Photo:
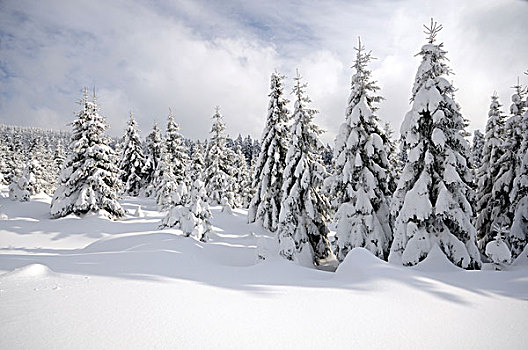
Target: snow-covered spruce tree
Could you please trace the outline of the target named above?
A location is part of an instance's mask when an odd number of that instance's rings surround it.
[[[483,249],[489,241],[493,239],[492,228],[495,225],[500,227],[510,225],[506,220],[506,214],[509,210],[510,203],[509,198],[509,185],[500,180],[500,176],[503,172],[503,164],[501,161],[503,153],[505,115],[500,110],[501,105],[496,94],[491,97],[490,109],[488,113],[488,119],[482,152],[480,158],[481,166],[476,170],[477,183],[476,210],[478,214],[475,226],[478,232],[479,244]]]
[[[327,173],[321,157],[321,152],[324,147],[318,137],[323,131],[312,122],[317,110],[306,107],[311,101],[305,94],[306,84],[301,84],[301,78],[297,72],[296,82],[293,92],[296,97],[295,108],[291,130],[291,137],[286,158],[286,164],[282,189],[282,202],[277,233],[280,256],[307,266],[320,265],[328,261],[335,260],[329,244],[327,222],[329,218],[330,205],[323,194],[321,188]]]
[[[179,125],[175,121],[171,110],[170,109],[166,132],[166,151],[169,155],[169,160],[174,164],[171,166],[175,181],[179,184],[185,180],[185,171],[189,159],[184,142],[184,138],[179,131]]]
[[[371,58],[371,53],[366,51],[359,40],[355,62],[353,67],[356,71],[352,78],[352,84],[345,121],[341,126],[335,141],[334,156],[334,174],[325,181],[325,187],[335,202],[337,226],[335,252],[340,261],[344,260],[349,251],[356,247],[364,247],[380,258],[385,260],[388,256],[392,232],[390,224],[389,198],[391,194],[389,189],[390,175],[390,167],[387,155],[389,144],[388,137],[380,125],[379,120],[375,113],[377,109],[374,104],[380,101],[381,97],[376,94],[379,89],[372,79],[368,64]]]
[[[7,139],[7,135],[2,135],[2,137],[0,137],[0,184],[4,184],[5,185],[9,184],[8,179],[10,176],[10,171],[7,160],[8,160],[9,156],[9,149]]]
[[[224,134],[225,129],[225,125],[223,121],[223,117],[220,113],[218,105],[212,118],[213,122],[211,132],[211,137],[209,142],[205,160],[204,178],[206,191],[211,204],[216,205],[223,205],[224,209],[228,210],[234,206],[234,194],[231,190],[234,180],[231,175],[232,171],[226,161],[226,138]]]
[[[503,265],[511,263],[512,255],[509,248],[505,242],[504,242],[502,234],[507,233],[507,229],[504,227],[499,227],[494,224],[494,229],[497,233],[496,237],[492,241],[488,242],[485,248],[485,253],[486,255],[494,265],[495,270],[501,270]]]
[[[66,155],[60,139],[57,142],[53,157],[54,169],[55,169],[54,174],[55,178],[59,178],[61,170],[66,157]]]
[[[155,174],[156,183],[155,184],[156,201],[159,209],[163,211],[168,209],[175,204],[173,196],[178,187],[178,184],[173,173],[172,168],[173,164],[169,158],[171,155],[167,153],[165,146],[162,151],[162,155],[157,167]]]
[[[50,156],[44,147],[39,136],[32,140],[29,148],[27,161],[21,176],[14,181],[10,186],[10,195],[11,199],[27,200],[24,192],[27,191],[30,196],[43,192],[49,194],[53,194],[55,180],[52,172]]]
[[[164,143],[162,135],[157,123],[155,123],[151,132],[146,138],[145,147],[145,165],[143,171],[145,175],[145,179],[146,187],[145,195],[150,197],[155,195],[155,190],[157,182],[156,176],[156,171],[160,162],[162,158]]]
[[[494,202],[500,207],[488,214],[495,223],[502,227],[511,227],[513,221],[515,209],[519,200],[517,196],[518,191],[515,187],[515,180],[521,172],[521,162],[523,151],[523,135],[526,129],[523,123],[522,116],[524,112],[524,98],[526,90],[518,83],[513,87],[515,91],[512,97],[512,104],[510,108],[511,115],[504,123],[503,141],[500,147],[503,152],[495,165],[499,167],[492,181],[492,191],[497,200]],[[493,238],[489,229],[492,226],[488,226],[481,230],[479,226],[479,244],[482,248]],[[509,243],[509,236],[505,236],[505,240]]]
[[[251,175],[248,166],[246,158],[241,149],[241,145],[237,145],[237,149],[235,162],[234,169],[236,170],[237,190],[237,196],[241,207],[246,208],[248,207],[254,193],[251,184]]]
[[[523,134],[523,147],[521,147],[521,158],[522,156],[520,170],[514,181],[513,190],[511,194],[511,201],[516,203],[513,221],[509,235],[509,242],[511,249],[512,257],[515,258],[519,256],[528,244],[528,150],[526,146],[528,143],[528,109],[522,117],[522,123],[524,127]],[[528,107],[528,95],[525,102],[525,107]]]
[[[205,164],[204,155],[205,151],[204,146],[200,141],[197,141],[193,148],[193,152],[189,166],[189,178],[192,184],[196,180],[202,180],[202,173],[204,169]]]
[[[397,141],[394,138],[394,132],[389,122],[385,122],[383,126],[383,131],[386,137],[386,142],[385,147],[389,164],[387,185],[389,196],[392,196],[396,188],[397,183],[404,166],[403,162],[401,160],[400,153]]]
[[[276,231],[278,224],[281,207],[280,199],[289,138],[287,126],[288,118],[288,111],[286,106],[289,101],[283,97],[283,79],[285,78],[276,72],[271,75],[270,98],[266,123],[261,141],[261,147],[256,165],[254,169],[253,182],[253,186],[255,193],[250,203],[248,213],[248,222],[258,222],[265,228],[272,231]]]
[[[472,166],[476,169],[480,168],[482,164],[483,151],[484,147],[485,137],[480,130],[475,130],[473,137],[472,147],[471,151],[472,157]]]
[[[24,168],[26,157],[26,150],[21,139],[21,135],[18,133],[14,133],[9,141],[8,146],[8,154],[5,160],[6,166],[7,168],[5,172],[5,179],[7,183],[13,182],[21,176]]]
[[[29,161],[24,168],[24,170],[20,170],[16,171],[22,175],[13,178],[12,182],[8,185],[9,193],[9,198],[14,201],[16,200],[24,202],[25,201],[29,201],[31,193],[28,189],[29,180],[35,182],[34,176],[29,172],[27,170],[30,163]]]
[[[514,177],[512,184],[510,198],[514,211],[520,199],[518,195],[520,182],[518,180],[521,173],[522,160],[528,148],[528,125],[525,123],[528,122],[525,118],[525,112],[528,108],[528,104],[524,100],[527,96],[527,88],[522,86],[521,86],[519,82],[514,86],[515,92],[512,96],[512,104],[510,107],[510,111],[512,115],[507,122],[506,128],[507,134],[511,139],[505,140],[504,146],[517,151],[516,152],[517,156],[514,163],[515,165]],[[507,124],[511,121],[511,125]]]
[[[120,184],[118,177],[119,171],[114,161],[114,150],[108,145],[109,140],[104,133],[107,127],[104,117],[99,114],[94,94],[93,100],[89,102],[86,90],[81,101],[82,108],[73,124],[73,133],[70,146],[70,152],[64,164],[59,181],[59,185],[54,194],[51,204],[51,214],[55,219],[72,213],[78,215],[85,214],[89,212],[104,212],[112,218],[120,218],[124,216],[124,211],[116,199]]]
[[[138,196],[145,183],[145,176],[144,172],[146,160],[143,151],[142,143],[138,131],[137,124],[131,112],[125,135],[123,137],[121,158],[119,164],[121,171],[121,180],[124,186],[124,192],[131,196]]]
[[[209,233],[211,230],[210,220],[212,216],[208,208],[207,197],[204,184],[201,180],[197,179],[193,181],[188,199],[185,205],[173,205],[162,221],[162,227],[175,227],[181,229],[186,236],[192,236],[201,241],[205,242],[209,240]]]
[[[422,62],[418,69],[412,92],[412,108],[406,115],[400,130],[404,149],[408,149],[408,159],[393,197],[391,211],[395,218],[394,237],[390,252],[389,261],[413,266],[425,258],[434,245],[438,245],[448,259],[458,266],[469,269],[479,269],[481,264],[480,257],[476,244],[476,231],[471,221],[472,215],[472,207],[467,198],[471,193],[472,174],[468,166],[469,144],[464,137],[466,123],[452,97],[454,89],[444,76],[450,73],[446,60],[443,44],[435,44],[435,39],[442,26],[431,20],[431,25],[425,31],[428,36],[428,43],[421,48]]]
[[[237,208],[241,206],[241,199],[239,195],[240,189],[239,190],[238,173],[238,169],[236,168],[238,160],[237,154],[232,147],[236,147],[232,143],[231,147],[225,147],[225,151],[222,163],[223,163],[229,176],[227,178],[227,193],[229,194],[226,198],[228,203],[231,208]]]

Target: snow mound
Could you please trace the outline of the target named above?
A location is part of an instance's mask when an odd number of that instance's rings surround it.
[[[336,274],[347,274],[351,273],[356,272],[360,269],[362,270],[386,265],[386,262],[378,258],[374,255],[368,250],[364,248],[356,247],[349,252],[343,261],[336,270]]]
[[[423,272],[451,272],[462,271],[462,269],[453,264],[447,257],[438,245],[434,244],[430,251],[425,259],[412,268]]]
[[[15,279],[22,278],[42,278],[51,276],[56,274],[48,266],[40,264],[31,264],[18,268],[17,268],[10,272],[4,274],[0,276],[2,278],[17,278]]]
[[[528,245],[526,245],[523,251],[516,259],[512,265],[515,266],[528,266]]]
[[[141,207],[142,206],[138,205],[133,215],[135,217],[141,218],[145,217],[145,214],[141,208]]]

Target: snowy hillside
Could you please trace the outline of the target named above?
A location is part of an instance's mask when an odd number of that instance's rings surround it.
[[[109,348],[132,349],[159,348],[172,349],[209,348],[232,349],[352,348],[515,349],[528,349],[528,335],[525,330],[528,319],[528,266],[509,267],[506,271],[468,271],[457,268],[438,250],[433,249],[427,258],[415,267],[407,268],[386,263],[362,248],[352,250],[335,273],[308,268],[280,259],[257,262],[257,240],[269,239],[266,232],[255,224],[247,224],[246,211],[236,209],[232,215],[220,212],[220,207],[212,207],[212,232],[208,244],[181,235],[178,229],[157,229],[162,216],[157,210],[154,199],[126,197],[120,201],[127,214],[120,222],[93,215],[83,219],[73,216],[53,220],[49,218],[50,197],[42,195],[29,202],[9,201],[6,187],[2,187],[0,233],[0,349],[60,349]],[[140,204],[143,217],[133,216]]]

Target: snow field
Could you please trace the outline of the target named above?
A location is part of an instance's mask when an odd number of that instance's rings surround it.
[[[154,199],[125,197],[121,202],[127,213],[125,220],[115,221],[94,215],[81,219],[71,216],[53,220],[48,217],[50,197],[42,196],[29,202],[10,202],[4,187],[0,210],[8,219],[0,221],[0,270],[6,272],[0,276],[0,348],[64,349],[113,348],[121,349],[218,348],[222,349],[351,348],[367,349],[384,348],[434,348],[525,349],[528,344],[528,336],[524,330],[528,315],[528,268],[524,266],[513,267],[506,271],[466,271],[453,266],[440,252],[433,249],[427,259],[413,268],[406,268],[383,262],[364,249],[353,249],[335,273],[306,268],[273,256],[257,263],[256,241],[271,240],[268,233],[254,224],[246,224],[246,211],[235,209],[232,215],[220,212],[221,207],[213,207],[211,243],[203,243],[181,236],[179,230],[158,230],[163,215],[155,210]],[[133,217],[139,204],[144,214],[142,218]]]

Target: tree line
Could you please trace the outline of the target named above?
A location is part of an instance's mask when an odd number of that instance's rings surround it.
[[[12,165],[16,146],[9,146],[3,137],[0,151],[3,180],[9,184],[11,198],[25,200],[41,190],[53,194],[50,215],[56,218],[71,214],[81,215],[95,210],[118,220],[125,214],[117,199],[120,193],[155,197],[160,210],[167,212],[160,227],[178,227],[187,235],[207,242],[211,230],[209,205],[220,205],[226,213],[237,207],[248,208],[248,223],[256,222],[275,234],[280,256],[305,265],[338,265],[354,247],[364,247],[381,259],[404,265],[414,265],[426,258],[435,245],[456,265],[468,269],[480,269],[483,259],[498,263],[510,262],[527,249],[528,215],[528,110],[527,89],[518,82],[515,86],[509,116],[503,112],[496,93],[492,97],[485,134],[475,131],[472,147],[468,141],[467,122],[455,98],[456,88],[447,80],[451,73],[443,43],[435,42],[442,27],[432,20],[425,30],[427,41],[418,54],[422,58],[411,93],[411,108],[403,118],[398,143],[394,140],[389,126],[376,116],[382,98],[369,66],[373,55],[358,41],[345,119],[339,128],[333,147],[325,146],[319,139],[323,132],[314,121],[318,111],[312,107],[301,76],[297,71],[292,92],[294,110],[289,112],[283,85],[285,77],[277,72],[272,73],[266,122],[260,143],[240,137],[233,141],[226,136],[226,127],[218,106],[214,111],[209,140],[186,142],[170,110],[165,135],[156,124],[145,141],[141,140],[135,119],[131,113],[125,134],[119,142],[113,142],[105,133],[107,126],[98,109],[95,95],[90,99],[85,89],[81,102],[82,109],[73,123],[67,156],[58,141],[54,156],[42,156],[46,149],[38,137],[32,143],[24,170],[17,174]],[[334,239],[328,238],[332,221],[336,226]],[[54,159],[49,165],[39,164],[41,159]]]

